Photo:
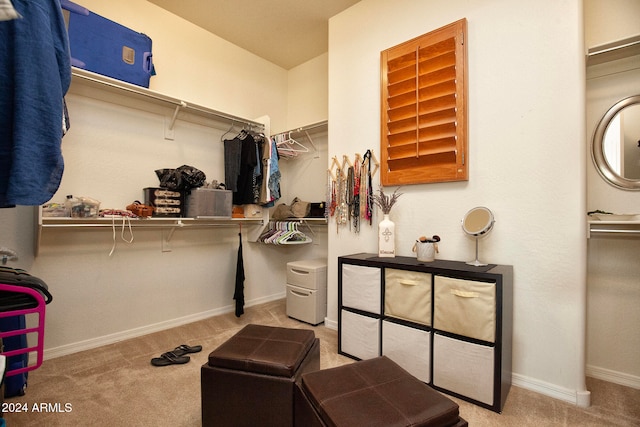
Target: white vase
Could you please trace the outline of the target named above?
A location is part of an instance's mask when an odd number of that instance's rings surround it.
[[[383,220],[380,222],[378,227],[379,231],[379,250],[378,257],[395,257],[395,225],[389,218],[389,214],[384,214]]]

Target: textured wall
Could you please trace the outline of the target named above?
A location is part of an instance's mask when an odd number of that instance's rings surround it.
[[[466,16],[468,23],[469,84],[469,161],[470,177],[469,182],[408,186],[391,215],[398,233],[397,250],[400,255],[411,255],[412,242],[422,234],[440,234],[440,258],[466,261],[473,257],[473,242],[460,230],[460,220],[468,209],[481,204],[492,209],[496,217],[495,229],[481,243],[481,253],[486,261],[514,265],[514,374],[516,383],[563,399],[584,404],[585,288],[586,255],[585,222],[585,188],[584,61],[581,2],[531,1],[518,2],[495,0],[482,2],[408,0],[394,3],[365,0],[330,20],[329,79],[329,156],[362,152],[369,147],[379,152],[379,55],[382,50]],[[375,227],[356,235],[329,231],[330,301],[336,302],[337,271],[336,257],[342,254],[378,250]],[[337,320],[335,305],[328,317]]]

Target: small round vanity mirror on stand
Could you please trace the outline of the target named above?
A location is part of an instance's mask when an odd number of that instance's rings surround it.
[[[487,264],[479,261],[478,254],[478,241],[480,237],[487,234],[493,227],[495,221],[492,213],[487,207],[477,207],[468,211],[465,215],[462,221],[462,228],[465,233],[475,238],[476,247],[475,250],[475,260],[467,262],[468,265],[479,266],[486,266]]]

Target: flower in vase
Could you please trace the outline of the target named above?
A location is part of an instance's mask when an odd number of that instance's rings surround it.
[[[383,214],[389,214],[392,208],[399,198],[403,193],[398,192],[400,188],[398,188],[390,195],[386,195],[383,188],[379,187],[377,194],[373,194],[371,197],[373,203],[379,207],[382,210]]]

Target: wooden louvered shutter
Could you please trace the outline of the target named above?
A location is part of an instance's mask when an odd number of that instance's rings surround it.
[[[466,84],[466,18],[442,28],[381,52],[381,182],[382,186],[468,180]]]

